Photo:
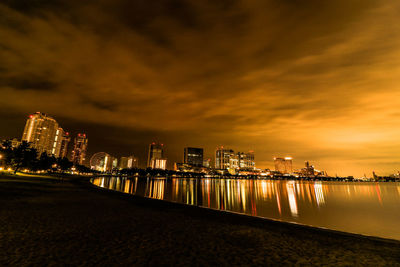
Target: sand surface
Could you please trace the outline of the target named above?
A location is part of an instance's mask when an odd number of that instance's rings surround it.
[[[31,177],[12,177],[0,176],[0,266],[57,266],[72,265],[76,266],[149,265],[153,266],[166,265],[192,265],[232,266],[243,265],[297,265],[302,266],[315,265],[400,266],[400,242],[395,242],[334,233],[306,227],[301,227],[259,219],[252,219],[243,216],[136,197],[96,188],[79,179],[67,179],[62,182],[58,179]]]

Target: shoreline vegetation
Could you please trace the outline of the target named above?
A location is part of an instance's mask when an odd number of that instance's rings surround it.
[[[180,204],[135,196],[100,188],[89,183],[89,176],[68,176],[58,177],[43,175],[12,175],[0,174],[0,237],[0,265],[59,265],[63,264],[84,265],[114,265],[119,264],[130,265],[230,265],[233,261],[237,265],[342,265],[400,266],[400,242],[393,240],[369,237],[263,219]]]

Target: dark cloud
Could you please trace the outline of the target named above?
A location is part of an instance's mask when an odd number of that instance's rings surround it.
[[[39,77],[34,75],[28,74],[27,74],[23,76],[13,77],[1,77],[1,74],[0,77],[0,87],[10,87],[19,90],[28,90],[49,91],[56,90],[57,88],[57,84],[49,80],[48,78],[44,77]]]

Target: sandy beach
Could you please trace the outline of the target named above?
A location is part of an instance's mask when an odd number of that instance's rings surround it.
[[[281,265],[336,265],[400,266],[400,242],[345,234],[244,216],[137,197],[94,187],[83,178],[68,178],[61,180],[57,178],[14,176],[2,175],[0,179],[0,266],[55,266],[72,265],[76,266],[145,265],[157,266],[162,265]]]

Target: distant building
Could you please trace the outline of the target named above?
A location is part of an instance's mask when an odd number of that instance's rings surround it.
[[[130,156],[128,157],[121,157],[119,161],[119,169],[124,169],[137,168],[138,166],[138,159],[134,156]]]
[[[174,170],[176,171],[185,172],[202,173],[206,173],[210,170],[206,167],[202,166],[197,166],[185,163],[174,163]]]
[[[211,159],[203,159],[203,166],[207,168],[210,168],[211,164]]]
[[[117,162],[115,158],[108,154],[104,152],[98,152],[91,157],[90,162],[90,167],[91,169],[103,172],[111,172],[115,167]]]
[[[55,140],[52,153],[55,157],[60,157],[62,158],[66,156],[67,149],[69,141],[69,134],[65,132],[62,128],[58,128],[56,132]]]
[[[164,157],[164,144],[154,142],[149,145],[149,149],[147,166],[150,168],[162,169],[166,169],[166,161],[167,161]]]
[[[275,171],[276,171],[282,174],[290,174],[293,172],[292,169],[292,158],[290,157],[286,157],[284,158],[274,158],[275,167]]]
[[[61,158],[66,158],[68,153],[68,147],[70,140],[71,140],[68,132],[64,132],[64,133],[61,140],[59,156]]]
[[[88,142],[88,137],[87,139],[86,134],[78,133],[78,134],[74,140],[74,147],[72,151],[72,155],[71,160],[74,164],[84,165],[83,164],[85,160]]]
[[[250,151],[246,153],[242,152],[238,152],[237,154],[238,162],[238,168],[241,170],[255,170],[255,160],[254,151]]]
[[[308,161],[306,161],[305,164],[305,168],[301,169],[303,170],[303,174],[307,176],[313,176],[315,173],[314,166],[310,165]]]
[[[154,158],[152,159],[151,160],[150,165],[149,167],[153,169],[161,169],[165,170],[166,168],[166,164],[167,160],[163,158]]]
[[[327,175],[325,171],[322,171],[316,170],[314,166],[309,164],[309,163],[307,160],[305,163],[305,167],[301,169],[301,170],[297,172],[300,176],[308,177],[321,176],[325,176]]]
[[[43,113],[37,112],[30,115],[27,121],[23,132],[22,141],[26,141],[30,143],[32,147],[38,151],[39,155],[44,152],[45,152],[49,155],[59,156],[56,152],[59,142],[58,138],[60,133],[59,126],[55,119]]]
[[[203,149],[201,148],[186,147],[185,149],[184,147],[184,163],[187,164],[194,166],[203,166]]]
[[[218,169],[227,169],[231,168],[231,166],[235,164],[234,160],[233,160],[235,157],[234,151],[230,149],[226,149],[222,146],[217,148],[215,156],[215,168]]]

